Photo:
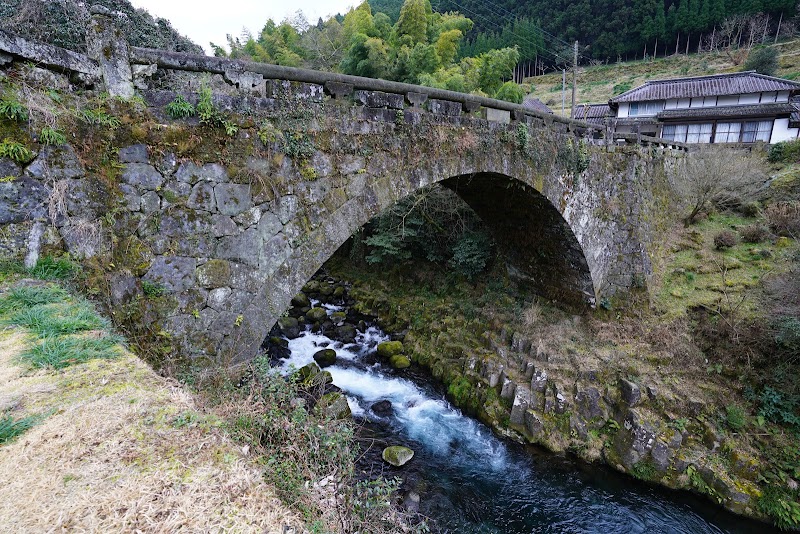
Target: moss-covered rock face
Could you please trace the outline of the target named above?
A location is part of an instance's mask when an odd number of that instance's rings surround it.
[[[395,467],[401,467],[407,463],[413,458],[414,454],[413,450],[403,446],[390,446],[383,449],[382,456],[383,460]]]

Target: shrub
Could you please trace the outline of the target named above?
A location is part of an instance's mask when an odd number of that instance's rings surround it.
[[[771,204],[764,212],[765,217],[770,228],[775,234],[782,236],[795,237],[800,235],[800,202],[784,201]]]
[[[752,224],[739,229],[740,234],[743,242],[750,243],[760,243],[768,239],[770,234],[768,229],[763,224]]]
[[[450,266],[465,276],[472,278],[485,270],[492,256],[492,241],[490,236],[484,231],[473,231],[462,234],[453,248],[453,255],[449,263]]]
[[[732,431],[738,432],[742,430],[746,423],[745,411],[743,409],[733,404],[726,407],[726,423]]]
[[[719,208],[728,208],[741,205],[754,199],[764,186],[767,178],[766,170],[761,160],[755,156],[739,154],[726,150],[708,148],[688,155],[680,164],[670,171],[669,179],[678,196],[682,198],[688,211],[685,220],[686,224],[694,223],[711,203]]]
[[[786,163],[790,163],[800,161],[800,140],[791,140],[772,145],[769,151],[768,160],[772,163],[777,163],[781,162]]]
[[[496,99],[502,100],[518,104],[521,104],[525,95],[523,89],[516,83],[510,81],[503,84],[499,89],[495,95]]]
[[[778,54],[777,50],[771,47],[758,47],[751,50],[743,67],[744,72],[753,70],[761,74],[772,76],[776,74],[779,65],[778,60]]]
[[[8,158],[19,163],[25,164],[31,161],[34,156],[33,152],[22,144],[6,137],[0,145],[0,158]]]
[[[720,232],[714,236],[714,244],[716,249],[720,250],[728,248],[735,246],[738,242],[738,237],[736,233],[729,230],[725,230]]]
[[[166,113],[173,119],[180,119],[194,116],[196,112],[195,107],[181,95],[177,95],[175,99],[166,106]]]
[[[753,218],[759,216],[761,213],[761,204],[757,201],[744,202],[740,207],[738,211],[744,215],[744,216]]]

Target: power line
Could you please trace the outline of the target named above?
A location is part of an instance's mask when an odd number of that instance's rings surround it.
[[[540,32],[543,38],[547,37],[553,42],[564,46],[571,49],[573,45],[546,31],[538,25],[536,25],[536,31]],[[507,15],[516,19],[517,16],[503,7],[493,3],[489,0],[483,0],[483,3],[497,8],[505,12]],[[487,8],[491,12],[501,18],[505,16],[504,15],[488,7]],[[587,57],[579,54],[580,59],[584,59]]]
[[[509,33],[521,41],[531,45],[536,49],[549,54],[552,58],[566,62],[570,60],[561,55],[548,49],[542,42],[542,44],[531,41],[515,33],[509,29]],[[493,26],[502,32],[505,28],[501,26],[492,20],[456,2],[451,0],[453,4],[457,6],[461,10],[465,11]]]

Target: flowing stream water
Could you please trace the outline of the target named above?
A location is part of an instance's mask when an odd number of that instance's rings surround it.
[[[347,396],[354,418],[364,424],[360,433],[376,441],[361,461],[383,472],[384,476],[399,476],[406,480],[405,486],[421,494],[420,511],[434,520],[436,531],[458,533],[675,533],[766,532],[771,530],[769,526],[736,517],[689,494],[672,492],[640,483],[603,467],[589,466],[562,456],[500,440],[484,425],[464,415],[447,401],[441,390],[423,375],[412,370],[396,371],[378,362],[374,356],[376,345],[389,337],[374,326],[358,334],[355,344],[344,345],[325,336],[307,331],[289,342],[290,356],[282,361],[283,369],[299,368],[313,361],[313,354],[323,348],[334,348],[337,354],[337,363],[325,369],[333,376],[333,381]],[[381,463],[380,454],[384,446],[398,444],[414,449],[415,456],[405,467],[395,468]],[[371,408],[378,401],[390,401],[391,415],[379,415]],[[330,313],[340,308],[325,304]]]

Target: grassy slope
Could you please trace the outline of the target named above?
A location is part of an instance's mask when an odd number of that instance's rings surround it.
[[[278,501],[272,488],[264,482],[261,469],[223,433],[221,418],[198,411],[193,398],[173,381],[161,378],[120,344],[102,358],[53,367],[50,363],[38,369],[24,353],[41,342],[34,330],[11,325],[0,333],[0,415],[17,421],[33,416],[35,425],[0,449],[0,519],[0,524],[11,531],[24,532],[56,530],[169,532],[192,531],[280,532],[285,524],[297,525],[299,520]],[[76,304],[74,298],[62,293],[66,309],[50,307],[50,323],[60,319],[69,323],[69,308]],[[84,330],[70,336],[94,338],[110,337],[105,330]],[[7,312],[0,317],[6,325],[11,314]],[[3,283],[2,294],[8,293],[8,283]]]
[[[639,61],[582,68],[579,72],[576,103],[603,103],[615,95],[644,83],[648,80],[727,73],[741,70],[741,56],[737,65],[727,53],[708,53],[672,56],[645,62]],[[562,76],[560,72],[530,78],[525,81],[532,86],[531,94],[547,104],[558,115],[561,111],[561,86]],[[793,79],[800,74],[800,39],[779,43],[777,47],[780,53],[780,65],[778,76]],[[566,102],[566,115],[570,114],[570,76],[568,72]]]

